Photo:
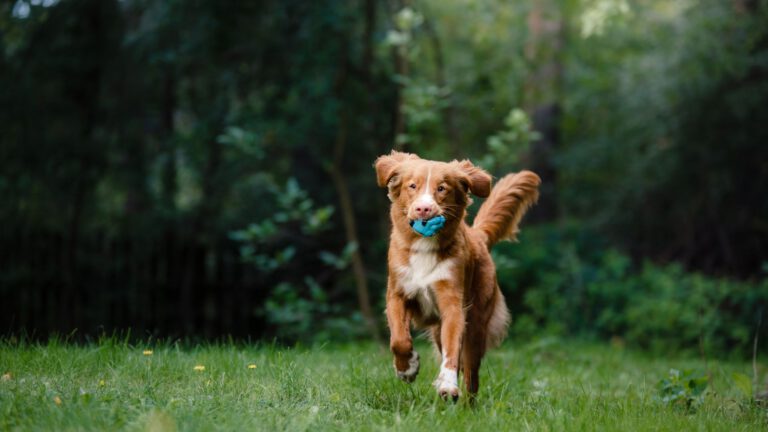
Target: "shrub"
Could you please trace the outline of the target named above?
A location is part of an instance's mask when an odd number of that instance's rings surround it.
[[[679,264],[658,264],[647,261],[638,266],[627,256],[614,249],[607,248],[600,239],[575,225],[566,225],[561,227],[543,226],[525,230],[521,235],[521,244],[500,245],[494,254],[499,270],[499,280],[513,313],[512,335],[527,336],[543,331],[560,335],[576,335],[609,338],[620,337],[630,344],[655,351],[700,351],[719,356],[746,356],[750,354],[758,318],[768,303],[768,280],[742,281],[686,272]]]
[[[704,373],[688,370],[681,372],[675,369],[670,369],[668,377],[661,380],[657,383],[657,399],[661,402],[677,408],[683,409],[687,411],[698,407],[703,401],[709,382],[708,378]]]

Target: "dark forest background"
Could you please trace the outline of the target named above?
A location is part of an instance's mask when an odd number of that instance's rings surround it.
[[[747,356],[757,334],[767,336],[763,317],[768,300],[768,2],[757,0],[537,0],[528,2],[449,0],[230,1],[226,0],[18,0],[0,4],[0,332],[45,337],[52,332],[85,337],[130,330],[133,336],[275,339],[288,342],[334,339],[381,338],[388,219],[386,195],[375,184],[372,160],[394,148],[437,159],[470,158],[497,176],[526,167],[539,173],[544,181],[540,203],[526,216],[520,243],[498,246],[493,254],[514,320],[513,337],[553,334],[605,338],[646,348]]]

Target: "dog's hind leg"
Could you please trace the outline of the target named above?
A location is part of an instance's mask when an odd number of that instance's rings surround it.
[[[431,340],[436,351],[435,351],[438,356],[442,356],[441,332],[441,325],[437,324],[430,327],[429,332],[430,341]]]
[[[468,315],[466,331],[462,348],[462,363],[463,375],[465,386],[470,398],[474,398],[479,388],[479,371],[482,359],[486,350],[486,341],[487,337],[485,328],[470,309]]]
[[[500,345],[506,337],[511,318],[504,297],[496,283],[495,293],[495,297],[492,311],[488,322],[486,328],[485,334],[486,348],[491,349]]]

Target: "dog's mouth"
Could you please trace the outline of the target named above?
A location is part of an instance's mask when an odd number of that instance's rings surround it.
[[[447,216],[442,214],[438,214],[430,218],[424,219],[419,218],[413,219],[408,218],[408,222],[411,227],[412,227],[416,224],[420,224],[424,226],[429,222],[439,217],[447,221]]]
[[[417,233],[425,237],[431,237],[437,234],[443,227],[445,225],[446,219],[443,215],[438,215],[428,219],[422,219],[410,220],[409,223],[412,229]]]

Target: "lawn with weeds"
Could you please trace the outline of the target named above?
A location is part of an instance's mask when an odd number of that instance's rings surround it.
[[[0,424],[2,430],[354,430],[619,430],[623,431],[656,430],[765,430],[768,425],[766,409],[749,401],[733,382],[733,373],[751,374],[751,364],[744,362],[705,361],[693,358],[660,358],[614,346],[546,339],[523,344],[510,342],[488,354],[481,370],[481,390],[473,407],[463,398],[456,404],[439,400],[430,384],[437,374],[437,362],[426,344],[417,346],[422,356],[422,369],[415,383],[408,385],[396,379],[388,351],[370,344],[338,345],[286,348],[271,345],[221,344],[189,345],[172,343],[133,345],[108,339],[87,346],[63,343],[31,344],[7,340],[0,342]],[[659,381],[670,376],[670,369],[700,372],[708,377],[707,389],[689,406],[672,405],[660,398]]]

